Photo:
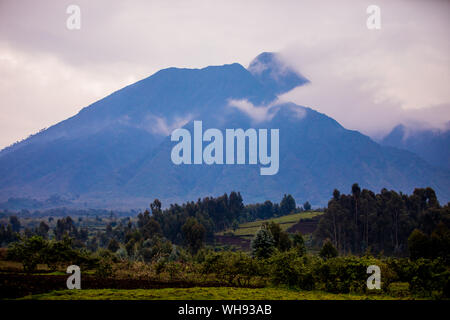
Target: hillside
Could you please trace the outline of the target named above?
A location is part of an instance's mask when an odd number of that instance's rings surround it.
[[[382,145],[391,146],[410,151],[415,153],[431,164],[435,166],[450,170],[450,124],[446,130],[428,130],[412,128],[402,125],[398,125],[380,142]]]
[[[245,250],[250,250],[251,241],[255,235],[260,229],[263,224],[273,222],[279,224],[282,230],[292,233],[297,232],[298,227],[294,232],[290,232],[290,229],[301,224],[302,220],[309,222],[312,218],[317,217],[323,214],[323,212],[310,211],[312,212],[305,212],[295,213],[279,217],[243,223],[239,225],[235,231],[231,228],[221,232],[217,232],[215,235],[215,240],[222,245],[233,245],[241,248]],[[302,233],[304,235],[311,233]],[[317,223],[316,219],[313,220]]]
[[[430,186],[435,190],[441,202],[450,200],[450,172],[431,165],[413,153],[395,148],[382,146],[359,132],[346,129],[333,119],[312,109],[290,103],[276,103],[277,95],[310,81],[286,66],[278,59],[276,54],[264,53],[257,57],[247,69],[237,63],[200,69],[168,68],[111,94],[83,109],[76,115],[0,152],[0,202],[6,202],[9,197],[46,199],[55,194],[67,200],[75,207],[128,208],[144,208],[155,198],[162,200],[164,206],[174,203],[206,196],[216,196],[232,190],[240,191],[246,203],[280,199],[284,193],[291,193],[297,201],[308,201],[314,206],[325,206],[334,189],[348,190],[355,181],[363,188],[379,191],[384,188],[411,193],[414,188]],[[169,154],[174,144],[169,136],[173,129],[183,127],[192,130],[193,120],[202,120],[204,128],[231,128],[255,128],[280,129],[279,172],[272,176],[260,176],[259,165],[174,165]]]

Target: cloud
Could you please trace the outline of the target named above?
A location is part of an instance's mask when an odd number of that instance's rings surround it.
[[[441,31],[450,28],[449,18],[450,4],[438,1],[429,3],[412,2],[412,6],[404,6],[405,3],[379,1],[382,14],[382,28],[378,31],[372,31],[354,26],[354,31],[343,34],[333,39],[327,38],[308,43],[304,42],[293,44],[281,52],[284,58],[312,82],[297,88],[279,98],[283,101],[290,101],[313,108],[334,118],[346,127],[358,130],[375,137],[379,137],[387,133],[391,128],[400,123],[423,128],[444,128],[450,119],[450,92],[447,87],[450,82],[450,42]]]
[[[398,122],[426,120],[433,127],[450,120],[448,91],[450,38],[450,1],[378,0],[376,4],[381,8],[381,31],[368,30],[366,26],[366,7],[373,3],[358,0],[328,1],[302,1],[240,0],[218,1],[189,0],[185,1],[143,1],[79,0],[75,3],[81,7],[81,31],[69,31],[66,27],[66,9],[73,1],[1,0],[0,5],[0,82],[1,109],[0,122],[0,148],[71,116],[87,105],[130,83],[146,77],[163,68],[172,66],[194,68],[238,62],[246,66],[255,56],[264,51],[279,52],[312,83],[294,90],[281,98],[314,108],[333,117],[350,129],[357,129],[373,135],[387,130]],[[268,116],[270,112],[242,106],[258,120]],[[167,129],[162,121],[159,126],[162,132]]]
[[[148,115],[145,123],[152,125],[146,125],[146,129],[153,133],[165,136],[169,136],[175,128],[176,129],[182,127],[194,118],[190,115],[183,117],[177,117],[170,122],[165,118],[153,115]]]
[[[280,101],[276,100],[268,105],[262,106],[256,106],[254,105],[246,99],[237,100],[235,99],[230,99],[227,106],[235,108],[239,110],[247,115],[251,118],[253,123],[256,124],[272,120],[272,119],[277,113],[281,108],[289,108],[298,119],[300,119],[304,117],[306,113],[302,107],[287,103],[287,104],[280,103]]]
[[[246,99],[236,100],[231,98],[228,102],[228,106],[236,108],[246,114],[251,118],[254,123],[260,123],[266,121],[270,121],[276,113],[273,110],[274,105],[270,104],[266,106],[256,106],[254,105]]]

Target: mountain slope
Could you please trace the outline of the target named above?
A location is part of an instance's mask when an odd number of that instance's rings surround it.
[[[147,205],[151,199],[160,198],[166,206],[173,201],[185,201],[208,195],[216,195],[233,190],[241,191],[246,202],[261,201],[268,199],[279,201],[284,193],[291,193],[299,201],[308,200],[315,205],[325,205],[335,187],[347,192],[355,181],[363,187],[379,190],[384,187],[411,193],[414,187],[433,186],[442,202],[450,199],[449,171],[433,167],[412,153],[389,147],[383,147],[357,131],[347,130],[334,120],[311,109],[290,103],[274,104],[276,96],[309,81],[281,63],[275,54],[263,53],[252,62],[248,70],[237,63],[200,69],[164,69],[145,79],[126,87],[83,109],[76,115],[52,127],[0,152],[0,201],[12,196],[45,198],[54,193],[73,198],[76,206],[86,203],[90,206],[111,207],[137,207]],[[260,176],[260,165],[174,165],[169,155],[174,144],[169,136],[173,129],[183,127],[192,129],[193,120],[203,120],[204,130],[211,128],[274,128],[280,130],[280,166],[278,174],[271,176]],[[232,107],[231,100],[245,102],[245,108]]]
[[[442,130],[424,130],[407,128],[403,125],[398,125],[380,142],[381,144],[407,150],[415,153],[433,165],[450,170],[450,129]]]

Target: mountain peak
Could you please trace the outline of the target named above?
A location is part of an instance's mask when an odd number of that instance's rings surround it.
[[[282,94],[296,87],[309,82],[309,80],[304,77],[285,63],[280,57],[279,54],[271,52],[263,52],[251,61],[247,70],[264,86],[272,91],[276,94]]]

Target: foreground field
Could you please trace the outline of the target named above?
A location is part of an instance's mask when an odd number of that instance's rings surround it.
[[[254,289],[248,288],[222,287],[196,287],[192,288],[176,288],[154,289],[121,290],[113,289],[98,289],[53,291],[45,294],[31,295],[21,299],[52,300],[365,300],[369,299],[382,300],[396,300],[401,299],[379,294],[367,295],[341,294],[335,294],[318,291],[300,291],[278,288],[258,288]]]

